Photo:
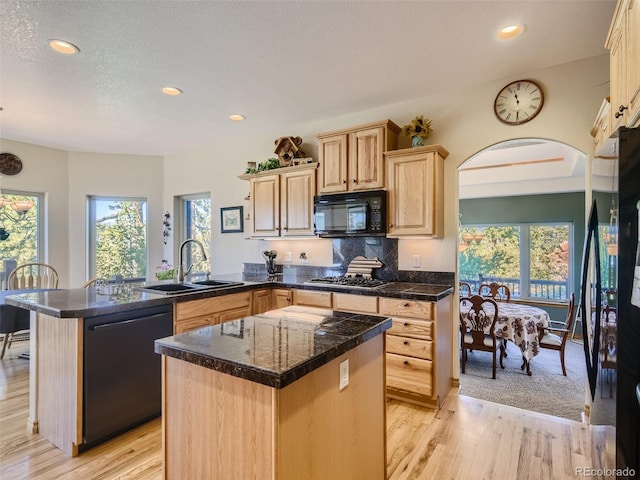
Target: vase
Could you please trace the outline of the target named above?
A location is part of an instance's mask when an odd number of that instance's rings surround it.
[[[413,148],[424,146],[424,138],[420,136],[416,135],[415,135],[411,137],[411,144]]]

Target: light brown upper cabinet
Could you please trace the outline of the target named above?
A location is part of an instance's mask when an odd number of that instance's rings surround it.
[[[397,148],[398,135],[400,128],[390,120],[385,120],[347,129],[319,134],[319,155],[318,190],[320,194],[362,190],[384,189],[384,152]]]
[[[385,152],[387,177],[386,187],[388,192],[387,231],[387,237],[426,236],[437,238],[442,238],[444,234],[444,159],[448,156],[448,152],[440,145],[430,145],[426,146]]]
[[[250,181],[250,189],[252,237],[258,238],[296,236],[313,236],[313,198],[316,193],[316,178],[317,162],[303,165],[282,168],[250,175],[243,175],[239,177]]]
[[[634,127],[640,125],[640,60],[640,3],[636,0],[619,0],[614,15],[605,46],[610,50],[610,124],[611,130],[607,133],[612,134],[619,126]]]

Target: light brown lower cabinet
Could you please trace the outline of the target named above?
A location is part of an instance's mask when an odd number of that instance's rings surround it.
[[[272,292],[270,288],[266,289],[261,289],[252,291],[252,314],[257,314],[265,312],[271,310],[272,300]]]
[[[384,335],[378,335],[283,388],[277,389],[163,355],[163,442],[164,478],[169,480],[195,478],[276,480],[300,480],[355,479],[382,480],[386,479],[386,452],[384,370]],[[349,386],[339,390],[340,364],[349,359]]]
[[[294,304],[297,305],[325,308],[332,308],[332,293],[324,291],[298,290],[294,290],[293,293]]]
[[[272,309],[276,309],[283,308],[289,306],[293,304],[293,294],[292,290],[288,289],[274,288],[272,291]]]
[[[178,303],[175,305],[174,318],[174,334],[178,334],[199,328],[245,317],[252,314],[251,299],[252,292],[248,291],[239,293],[196,300]]]
[[[333,293],[333,309],[358,313],[376,314],[391,317],[393,322],[392,328],[386,332],[386,384],[387,396],[422,405],[439,407],[451,387],[453,354],[451,345],[453,332],[451,304],[450,296],[436,302],[431,302],[393,298]]]
[[[430,302],[389,298],[380,298],[380,314],[392,317],[393,327],[387,331],[386,378],[388,396],[418,404],[439,407],[451,388],[452,368],[452,349],[451,345],[453,332],[451,305],[451,295],[437,302]]]

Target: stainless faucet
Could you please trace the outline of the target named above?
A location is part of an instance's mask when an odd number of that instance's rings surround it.
[[[185,271],[184,262],[184,247],[189,243],[196,243],[200,248],[203,256],[203,260],[207,260],[207,256],[203,244],[199,240],[195,239],[187,239],[180,245],[179,252],[179,258],[178,273],[177,277],[178,279],[178,283],[184,283],[185,277],[191,270],[194,264],[191,264]]]

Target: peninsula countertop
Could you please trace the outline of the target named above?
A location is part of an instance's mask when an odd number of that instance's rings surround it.
[[[275,388],[283,388],[348,351],[391,328],[392,320],[386,317],[349,313],[312,307],[291,306],[157,340],[155,344],[155,352]]]
[[[391,282],[377,288],[369,289],[329,285],[307,284],[309,277],[280,275],[271,278],[266,275],[247,275],[240,273],[213,276],[214,279],[243,282],[242,285],[223,288],[217,290],[171,295],[158,294],[141,291],[135,287],[119,288],[108,288],[101,292],[95,288],[63,289],[59,290],[17,294],[6,297],[6,304],[34,311],[59,318],[77,318],[114,313],[152,306],[170,304],[248,291],[268,287],[337,292],[368,296],[378,296],[436,302],[453,293],[454,289],[453,285],[442,285],[408,282]],[[162,282],[151,282],[148,284],[157,284]]]

